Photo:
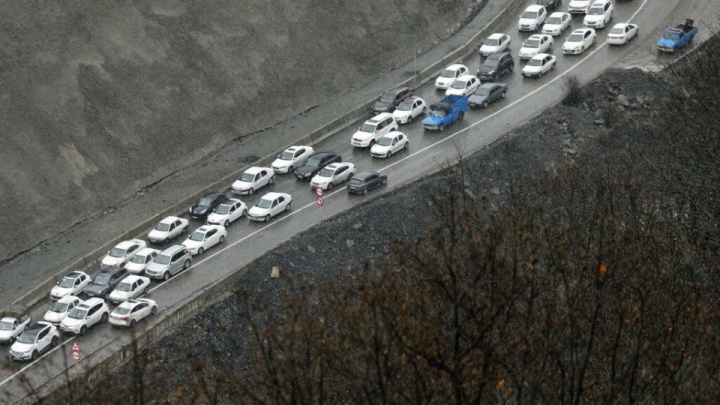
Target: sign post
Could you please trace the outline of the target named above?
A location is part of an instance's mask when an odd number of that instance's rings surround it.
[[[77,378],[80,374],[80,362],[82,357],[81,353],[81,349],[80,349],[78,344],[75,340],[71,346],[71,356],[73,359],[75,363],[75,369],[76,376]]]
[[[323,191],[321,188],[317,188],[316,191],[317,197],[316,201],[319,206],[323,206],[324,202],[322,195],[323,195]]]

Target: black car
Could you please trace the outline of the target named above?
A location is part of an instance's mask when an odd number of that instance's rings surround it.
[[[90,297],[97,297],[105,299],[109,294],[122,279],[126,277],[129,273],[124,267],[116,266],[112,266],[102,270],[83,291],[84,294]]]
[[[550,10],[554,10],[559,6],[561,5],[561,0],[537,0],[536,3],[537,5],[541,5],[545,7],[548,11]]]
[[[379,113],[386,112],[390,113],[394,111],[397,106],[404,100],[413,94],[412,90],[406,87],[400,87],[384,92],[378,99],[372,107],[372,112],[377,114]]]
[[[507,73],[513,72],[515,63],[511,55],[507,52],[500,52],[502,53],[497,53],[490,56],[485,60],[477,71],[477,77],[483,81],[495,81],[501,76]]]
[[[333,152],[319,152],[310,156],[304,165],[294,170],[295,176],[300,180],[309,180],[318,173],[321,169],[330,164],[342,161],[341,156]]]
[[[206,218],[215,208],[228,198],[222,193],[209,193],[201,197],[199,201],[192,206],[189,210],[189,216],[194,219],[198,220]]]
[[[486,83],[478,87],[474,93],[469,97],[468,101],[471,108],[486,108],[491,103],[505,97],[508,89],[508,85],[501,83]]]
[[[350,180],[347,186],[348,192],[351,194],[366,194],[367,192],[380,187],[387,183],[387,175],[376,172],[361,172],[354,175]]]

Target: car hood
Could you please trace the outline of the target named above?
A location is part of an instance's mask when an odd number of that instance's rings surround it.
[[[329,183],[332,179],[328,177],[324,177],[317,175],[311,179],[312,184],[313,183],[320,184],[324,184]]]
[[[424,119],[423,119],[422,123],[425,124],[436,125],[443,122],[445,117],[441,117],[429,116]]]
[[[54,287],[53,287],[51,291],[51,295],[58,296],[64,296],[69,294],[73,291],[71,290],[73,289],[56,286]]]
[[[447,85],[451,85],[452,83],[455,79],[453,78],[438,77],[435,82],[437,84],[435,85],[440,85],[444,86]]]
[[[4,330],[0,331],[0,339],[6,339],[13,335],[12,334],[13,331],[7,330]]]
[[[452,95],[463,95],[465,91],[465,89],[459,89],[449,88],[446,92],[446,94],[447,96]]]
[[[202,246],[204,243],[204,241],[196,241],[188,239],[187,239],[181,243],[181,244],[189,249]]]
[[[379,101],[376,101],[373,105],[373,110],[378,111],[384,111],[390,108],[392,104]]]
[[[106,266],[114,266],[123,263],[124,259],[125,258],[119,258],[106,256],[102,261],[102,264]]]
[[[566,42],[563,44],[563,48],[566,49],[577,49],[582,47],[583,43],[584,42]]]
[[[362,140],[366,140],[372,138],[373,136],[373,134],[368,132],[358,131],[354,133],[353,138]]]
[[[661,38],[657,43],[658,46],[670,47],[674,47],[676,45],[676,41],[668,38]]]
[[[591,0],[573,0],[569,2],[569,7],[589,7]]]
[[[73,327],[77,325],[83,324],[85,321],[85,319],[76,319],[68,317],[66,317],[62,320],[61,325],[64,325],[68,327]]]
[[[261,208],[256,206],[253,206],[249,211],[249,215],[258,216],[263,216],[269,213],[269,210],[265,208]]]
[[[524,18],[520,18],[519,20],[519,24],[527,25],[538,24],[538,20],[533,18],[531,19]]]
[[[68,314],[66,313],[60,313],[51,311],[47,311],[44,315],[43,319],[48,322],[55,323],[59,322]]]
[[[545,23],[543,27],[543,30],[556,30],[562,28],[562,23],[558,24]]]
[[[384,153],[390,150],[391,147],[389,146],[384,146],[376,144],[371,148],[371,153]]]
[[[494,52],[499,48],[499,45],[482,45],[479,50],[481,53]]]
[[[144,263],[135,263],[129,262],[124,266],[125,268],[126,269],[130,271],[138,271],[143,270],[146,266],[146,264]]]
[[[11,350],[17,353],[25,353],[30,351],[34,349],[32,344],[28,344],[16,342],[11,346],[10,350]]]
[[[169,235],[169,232],[164,231],[160,231],[154,229],[150,231],[148,235],[149,238],[155,238],[160,239],[164,238]]]
[[[207,221],[210,222],[219,222],[224,220],[228,218],[229,217],[228,215],[213,213],[212,213],[208,216]]]
[[[302,176],[307,176],[319,171],[319,168],[315,166],[311,166],[305,165],[295,169],[296,174]]]
[[[601,21],[604,19],[604,15],[587,15],[584,17],[584,21],[590,22],[594,22]]]
[[[250,188],[252,184],[252,183],[239,180],[237,180],[232,184],[232,188],[239,190],[246,190]]]
[[[531,55],[535,55],[539,53],[539,48],[530,48],[522,47],[519,51],[520,54]]]
[[[90,284],[84,290],[86,294],[102,294],[108,291],[111,287],[106,285],[104,285]]]
[[[400,118],[405,117],[411,115],[412,112],[410,111],[398,110],[397,109],[391,114],[396,118]]]
[[[483,96],[474,94],[470,96],[468,100],[471,103],[481,103],[487,100],[487,96]]]
[[[272,166],[275,167],[286,167],[292,164],[292,161],[288,160],[285,160],[277,159],[273,161]]]
[[[532,66],[526,65],[523,69],[523,71],[528,72],[536,72],[542,70],[542,67],[544,66]]]
[[[198,215],[206,213],[209,209],[209,207],[202,206],[198,206],[196,203],[195,205],[193,205],[190,211],[194,214],[198,214]]]
[[[146,271],[156,272],[160,272],[165,270],[167,269],[169,265],[163,264],[159,264],[154,262],[150,262],[146,268]]]
[[[109,299],[114,300],[124,300],[128,299],[131,293],[132,292],[119,291],[115,290],[109,295]]]
[[[481,64],[477,71],[479,75],[483,74],[490,75],[488,74],[493,74],[499,68],[497,67],[493,67],[482,65]]]

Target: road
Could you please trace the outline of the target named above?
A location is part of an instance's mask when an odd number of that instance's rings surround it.
[[[633,21],[641,26],[641,36],[627,46],[611,48],[604,42],[609,29],[599,31],[597,44],[580,56],[565,56],[561,54],[562,41],[572,29],[581,26],[583,18],[575,17],[571,28],[555,39],[554,54],[558,56],[558,69],[537,80],[523,79],[520,74],[522,63],[517,65],[514,73],[501,79],[510,86],[507,97],[485,110],[472,110],[461,123],[448,128],[442,133],[424,133],[419,120],[400,129],[410,138],[410,149],[387,159],[372,159],[367,150],[354,150],[349,143],[351,135],[361,123],[339,133],[315,147],[317,151],[325,150],[339,152],[345,160],[356,163],[357,170],[380,170],[389,176],[389,184],[385,189],[366,196],[349,196],[342,186],[324,194],[325,204],[321,207],[315,203],[315,195],[307,183],[300,183],[291,175],[278,175],[274,186],[267,190],[286,192],[294,196],[293,210],[274,219],[268,224],[254,223],[244,218],[229,227],[226,243],[195,258],[192,268],[162,284],[154,284],[148,297],[158,301],[161,311],[149,324],[171,315],[174,309],[241,267],[307,229],[384,193],[431,174],[447,164],[457,160],[459,150],[465,155],[478,150],[500,138],[510,130],[522,125],[562,98],[562,79],[571,74],[577,76],[584,84],[608,68],[620,64],[631,65],[635,59],[651,63],[650,49],[665,27],[684,20],[686,16],[702,16],[719,15],[714,0],[682,1],[678,0],[658,2],[635,0],[616,4],[614,22]],[[11,363],[5,356],[0,374],[0,396],[10,403],[21,401],[27,396],[27,386],[37,387],[54,380],[53,385],[62,382],[66,371],[72,371],[69,345],[60,345],[31,364]],[[131,340],[131,333],[104,324],[90,330],[87,335],[77,339],[83,352],[82,368],[95,363]],[[511,52],[515,57],[522,43],[530,34],[518,34],[514,21],[505,32],[513,37]],[[414,93],[430,103],[443,97],[431,84],[425,84]],[[34,319],[40,319],[51,303],[46,299],[34,307],[32,313]],[[474,72],[480,62],[476,54],[463,62]],[[260,192],[242,199],[250,206],[261,196]]]

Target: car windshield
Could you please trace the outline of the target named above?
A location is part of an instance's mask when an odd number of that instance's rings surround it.
[[[454,82],[451,87],[455,89],[464,89],[466,86],[466,82],[462,80],[458,80]]]
[[[488,88],[483,87],[479,87],[475,92],[474,94],[480,96],[486,96],[490,94],[490,89]]]
[[[28,333],[23,333],[17,338],[17,342],[25,344],[31,344],[35,343],[35,340],[37,335],[33,333],[32,334]]]
[[[614,28],[610,30],[610,34],[622,34],[624,33],[624,29],[622,28]]]
[[[255,177],[255,174],[247,173],[243,173],[239,180],[243,182],[253,182]]]
[[[446,116],[447,115],[445,111],[440,109],[435,109],[437,110],[431,110],[430,115],[434,117],[439,117],[441,118]]]
[[[537,12],[533,11],[525,11],[521,16],[521,18],[526,19],[536,19],[537,17]]]
[[[146,257],[147,256],[136,255],[129,261],[132,263],[141,264],[145,263]]]
[[[322,169],[318,174],[318,176],[323,177],[328,177],[328,178],[333,176],[334,172],[333,170],[325,168],[326,169]]]
[[[169,231],[170,227],[170,224],[166,223],[158,223],[155,227],[154,229],[162,232],[166,232]]]
[[[383,137],[378,141],[378,145],[383,146],[389,146],[391,145],[394,138],[388,137]]]
[[[527,64],[527,66],[542,66],[542,60],[540,59],[530,59]]]
[[[528,48],[538,48],[540,44],[540,41],[538,40],[527,40],[523,47]]]
[[[74,287],[75,281],[75,279],[73,278],[63,278],[58,285],[59,287],[64,288],[70,288]]]
[[[5,330],[3,331],[12,330],[13,322],[3,321],[1,322],[0,323],[0,330]]]
[[[589,15],[603,15],[604,11],[605,10],[601,7],[593,7],[589,9],[588,14]]]
[[[77,307],[75,308],[69,312],[68,317],[72,319],[76,319],[80,320],[85,319],[88,310]]]
[[[385,93],[380,97],[379,101],[385,103],[389,103],[393,102],[395,98],[395,94],[393,93]]]
[[[447,69],[443,71],[440,76],[444,78],[451,78],[455,77],[456,72],[455,70]]]
[[[559,25],[562,23],[562,19],[559,17],[551,17],[546,21],[546,25]]]
[[[293,160],[294,156],[294,152],[286,151],[279,156],[280,161],[281,160],[286,160],[288,161]]]
[[[412,106],[412,102],[411,100],[407,100],[405,101],[404,101],[398,105],[397,110],[402,111],[411,111]]]
[[[197,241],[201,241],[204,239],[205,233],[206,232],[202,232],[194,231],[189,238],[190,240]]]
[[[321,158],[318,157],[314,157],[307,160],[306,165],[311,166],[315,166],[315,167],[319,166],[321,162]]]
[[[261,199],[255,204],[256,207],[263,208],[269,208],[271,205],[273,200]]]
[[[110,276],[106,274],[98,274],[93,281],[93,284],[98,285],[108,285],[110,282]]]
[[[117,307],[114,311],[115,314],[120,315],[125,315],[129,313],[130,312],[130,308],[121,307]]]
[[[126,250],[124,249],[119,248],[115,247],[110,251],[109,256],[112,257],[119,258],[124,257]]]
[[[69,304],[65,303],[55,302],[57,303],[54,303],[50,310],[52,312],[61,313],[65,313],[67,310]]]
[[[366,123],[361,126],[360,131],[363,132],[371,133],[375,132],[376,125],[374,124],[373,124]]]
[[[198,206],[202,206],[206,207],[211,205],[212,203],[212,198],[206,197],[204,197],[200,199],[198,203]]]
[[[567,42],[582,42],[584,37],[585,36],[581,33],[577,33],[579,34],[572,34],[567,38]]]
[[[666,31],[663,36],[665,38],[673,40],[676,40],[680,38],[680,32],[676,31]]]
[[[166,265],[164,264],[169,264],[171,260],[171,257],[166,255],[159,255],[154,259],[154,263]]]
[[[130,292],[131,290],[131,284],[127,283],[120,283],[116,288],[117,291],[126,292]]]
[[[214,212],[217,214],[224,215],[228,214],[231,206],[227,205],[221,205],[217,207]]]
[[[495,46],[499,45],[499,39],[495,38],[489,38],[484,41],[484,45],[491,46]]]
[[[352,185],[357,185],[362,184],[362,180],[357,178],[354,178],[350,180],[349,184]]]

